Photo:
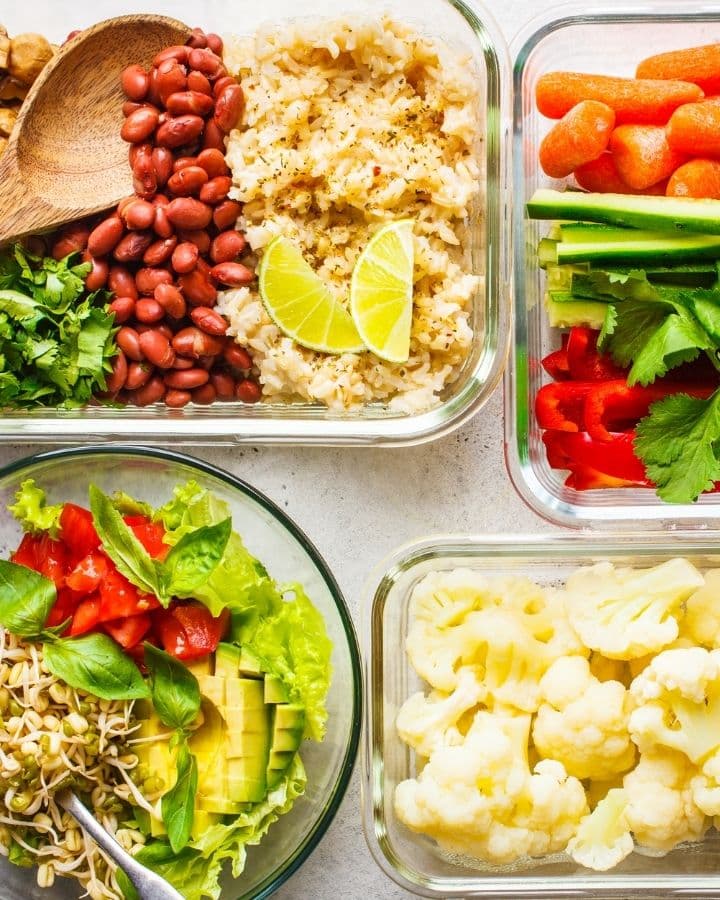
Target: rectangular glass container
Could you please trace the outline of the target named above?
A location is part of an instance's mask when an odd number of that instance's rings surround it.
[[[719,32],[720,8],[705,4],[687,4],[656,0],[633,4],[574,4],[549,9],[522,30],[513,42],[514,78],[513,142],[515,322],[510,358],[505,377],[505,437],[507,465],[512,479],[521,496],[535,511],[556,524],[575,526],[600,526],[629,520],[642,521],[648,528],[675,525],[701,526],[720,512],[720,495],[703,496],[696,504],[670,505],[660,500],[652,489],[611,489],[578,491],[564,487],[565,473],[549,468],[534,410],[534,398],[546,377],[540,365],[544,355],[559,346],[559,330],[550,329],[543,302],[544,276],[537,263],[536,249],[539,238],[548,231],[549,223],[526,220],[524,205],[538,187],[562,187],[562,182],[553,181],[543,174],[538,164],[538,147],[553,122],[540,115],[535,106],[535,87],[540,76],[550,71],[565,70],[632,76],[639,61],[650,54],[707,43]]]
[[[509,232],[507,151],[509,136],[509,70],[504,43],[492,22],[459,0],[312,0],[301,5],[285,0],[238,4],[227,0],[103,0],[66,7],[51,0],[40,0],[35,4],[5,4],[1,19],[11,35],[25,31],[42,31],[51,41],[62,42],[69,31],[110,17],[136,12],[166,14],[218,34],[248,34],[266,22],[280,22],[299,17],[317,19],[354,14],[374,17],[386,12],[415,26],[422,33],[470,51],[481,83],[479,114],[486,132],[478,160],[487,184],[469,227],[473,268],[485,277],[473,308],[474,343],[458,380],[448,387],[438,407],[412,415],[392,413],[377,405],[342,414],[309,404],[261,403],[251,406],[231,402],[174,411],[162,406],[147,408],[91,408],[75,411],[46,410],[0,414],[0,441],[66,442],[141,439],[163,444],[282,443],[340,445],[396,445],[420,443],[450,432],[479,410],[499,382],[507,354],[512,303],[509,288]]]
[[[628,535],[606,538],[567,533],[560,536],[491,536],[443,537],[419,541],[400,548],[382,564],[364,599],[362,644],[366,693],[365,730],[362,757],[363,818],[366,837],[375,861],[400,886],[424,897],[534,898],[585,897],[631,900],[675,897],[720,898],[720,835],[711,831],[702,843],[679,848],[660,858],[633,853],[609,873],[598,873],[579,867],[569,859],[501,872],[465,867],[451,861],[431,839],[412,832],[399,822],[392,806],[396,784],[415,775],[414,753],[398,737],[394,724],[400,707],[411,694],[425,687],[412,668],[404,649],[409,619],[409,600],[414,586],[429,572],[468,567],[489,575],[524,575],[546,586],[562,583],[575,568],[607,559],[619,566],[650,567],[676,555],[686,557],[702,570],[720,565],[720,545],[702,536]]]

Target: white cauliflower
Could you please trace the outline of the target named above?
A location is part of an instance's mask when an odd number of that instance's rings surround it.
[[[693,763],[699,763],[716,750],[720,745],[720,650],[709,651],[701,648],[667,650],[657,656],[632,683],[630,692],[636,704],[629,721],[629,731],[641,752],[667,747],[683,752]]]
[[[482,701],[486,693],[484,686],[478,681],[474,670],[467,668],[461,668],[458,673],[457,686],[451,694],[444,694],[436,690],[427,696],[420,692],[413,695],[404,703],[398,714],[396,726],[401,739],[423,756],[429,757],[434,750],[443,745],[462,742],[462,736],[455,726],[466,711],[470,710]]]
[[[411,829],[429,835],[445,850],[470,856],[495,864],[507,864],[524,857],[552,853],[564,849],[587,810],[585,795],[579,780],[567,776],[562,764],[552,761],[539,762],[531,774],[527,757],[530,716],[512,716],[483,710],[478,712],[462,744],[439,748],[431,756],[418,778],[400,782],[395,791],[395,807],[398,818]]]
[[[680,843],[697,841],[702,838],[708,826],[708,820],[693,798],[691,780],[694,770],[685,757],[680,753],[665,749],[641,754],[638,766],[624,777],[624,788],[628,802],[626,817],[637,844],[661,853],[667,853]]]
[[[635,749],[628,730],[628,721],[630,710],[629,696],[624,686],[618,681],[600,681],[592,675],[588,660],[578,655],[557,659],[542,678],[539,685],[541,702],[533,728],[533,741],[541,756],[559,760],[570,774],[580,779],[608,779],[631,768],[635,761]]]
[[[715,569],[704,572],[704,585],[692,594],[686,602],[685,614],[681,624],[681,634],[691,640],[694,644],[703,646],[709,649],[715,649],[720,648],[720,569]]]
[[[691,780],[693,798],[698,807],[707,815],[715,817],[720,816],[720,749],[703,762],[698,773]]]
[[[586,646],[610,658],[628,660],[661,650],[677,637],[682,604],[703,582],[702,576],[686,559],[676,558],[646,570],[616,569],[609,561],[576,570],[568,579],[566,585],[566,602],[569,621]]]
[[[627,800],[625,791],[621,789],[612,789],[598,804],[591,814],[582,819],[576,835],[568,842],[567,853],[579,864],[596,871],[606,871],[617,865],[633,851],[634,843],[626,816]]]

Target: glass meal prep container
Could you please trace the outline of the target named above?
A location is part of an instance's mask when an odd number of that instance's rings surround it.
[[[509,286],[509,216],[506,210],[508,185],[507,160],[509,109],[505,110],[509,73],[501,42],[491,22],[481,21],[471,7],[455,0],[313,0],[300,6],[287,0],[237,4],[227,0],[103,0],[75,5],[71,10],[50,0],[41,0],[32,6],[20,3],[5,4],[0,19],[11,34],[41,30],[51,41],[62,42],[69,31],[115,16],[137,12],[164,14],[221,34],[250,34],[261,24],[298,18],[336,18],[350,13],[373,17],[385,12],[416,27],[420,32],[471,52],[481,87],[479,112],[486,136],[479,148],[479,163],[487,183],[468,228],[473,268],[485,277],[473,306],[474,342],[458,380],[447,388],[438,407],[412,415],[393,413],[376,404],[348,413],[330,412],[321,406],[302,403],[261,403],[251,406],[228,402],[179,410],[162,407],[116,409],[96,407],[73,411],[45,410],[4,413],[0,416],[0,440],[69,443],[81,440],[106,441],[139,438],[158,442],[187,444],[249,442],[342,445],[388,445],[421,443],[458,427],[481,407],[500,381],[509,339],[511,300]]]
[[[414,586],[431,571],[448,571],[459,567],[470,568],[488,575],[526,576],[542,585],[560,585],[575,568],[607,559],[619,566],[649,567],[676,556],[686,557],[702,571],[720,565],[720,543],[698,534],[596,537],[567,532],[562,535],[442,537],[422,540],[403,546],[382,563],[364,599],[362,645],[366,694],[364,743],[362,753],[363,820],[366,837],[375,860],[390,878],[407,890],[426,897],[553,898],[570,897],[615,898],[625,900],[677,897],[720,898],[720,834],[710,830],[702,843],[680,847],[660,858],[633,853],[610,872],[599,873],[580,867],[567,857],[555,855],[550,861],[501,870],[461,865],[440,849],[431,838],[412,832],[397,820],[393,803],[395,788],[400,781],[415,776],[415,754],[397,735],[395,723],[398,711],[409,695],[428,686],[415,673],[404,650],[409,620],[409,602]]]
[[[547,178],[538,165],[539,143],[554,123],[539,114],[534,100],[537,81],[546,71],[565,70],[632,76],[639,61],[648,54],[708,43],[720,36],[720,6],[659,1],[631,4],[576,4],[549,9],[523,29],[513,42],[514,73],[513,150],[514,209],[513,214],[515,321],[510,358],[505,377],[505,441],[508,470],[520,495],[538,514],[560,525],[590,526],[641,520],[649,527],[675,524],[700,525],[720,512],[720,495],[707,495],[694,504],[672,505],[659,500],[652,489],[632,488],[579,491],[563,486],[567,473],[549,468],[534,410],[534,399],[540,387],[547,379],[541,367],[542,357],[559,346],[559,330],[550,328],[543,303],[544,275],[537,263],[536,250],[539,238],[547,233],[550,223],[526,220],[524,205],[538,187],[562,187],[564,183]]]

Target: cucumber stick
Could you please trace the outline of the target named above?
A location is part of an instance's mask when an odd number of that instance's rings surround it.
[[[683,261],[705,259],[715,259],[720,257],[720,235],[694,235],[672,236],[667,233],[647,232],[638,232],[621,242],[616,240],[603,241],[598,234],[598,240],[583,243],[577,242],[573,243],[559,242],[555,247],[557,264],[563,264],[588,261],[593,262],[635,263],[637,268],[643,268],[648,263],[669,263],[673,261]]]

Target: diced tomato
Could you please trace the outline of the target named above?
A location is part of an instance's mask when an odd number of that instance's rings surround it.
[[[101,599],[98,595],[93,595],[87,599],[82,601],[78,606],[75,612],[70,629],[70,635],[76,636],[84,634],[95,628],[99,622],[99,616],[101,605]]]
[[[170,547],[163,542],[165,530],[162,524],[153,522],[149,518],[139,516],[125,516],[124,521],[133,532],[138,540],[152,558],[163,559],[169,551]]]
[[[65,582],[70,589],[80,594],[86,594],[95,591],[100,585],[107,574],[110,564],[106,555],[99,551],[93,551],[83,558],[66,577]]]
[[[58,591],[57,599],[51,610],[45,623],[47,627],[55,627],[70,619],[72,619],[81,599],[77,594],[67,588],[60,588]]]
[[[40,540],[39,536],[33,535],[29,533],[25,533],[18,547],[11,556],[11,561],[19,565],[39,571],[37,552]]]
[[[156,624],[164,650],[179,659],[188,660],[196,659],[214,651],[227,630],[229,622],[229,610],[224,610],[219,617],[213,617],[206,607],[198,603],[182,603],[174,606],[157,615]]]
[[[104,630],[121,646],[127,650],[133,647],[139,643],[150,629],[152,622],[149,614],[143,614],[132,617],[112,622],[107,622],[103,624]]]
[[[142,614],[157,608],[161,605],[153,595],[141,594],[115,567],[110,567],[100,585],[101,607],[99,617],[100,622],[112,621]]]
[[[90,511],[71,503],[65,503],[60,518],[61,535],[62,539],[68,546],[73,556],[77,559],[81,559],[100,547],[100,539],[95,529]]]
[[[40,536],[36,550],[37,570],[47,578],[53,581],[58,588],[63,586],[70,563],[66,545],[60,540],[54,540],[45,533]]]

